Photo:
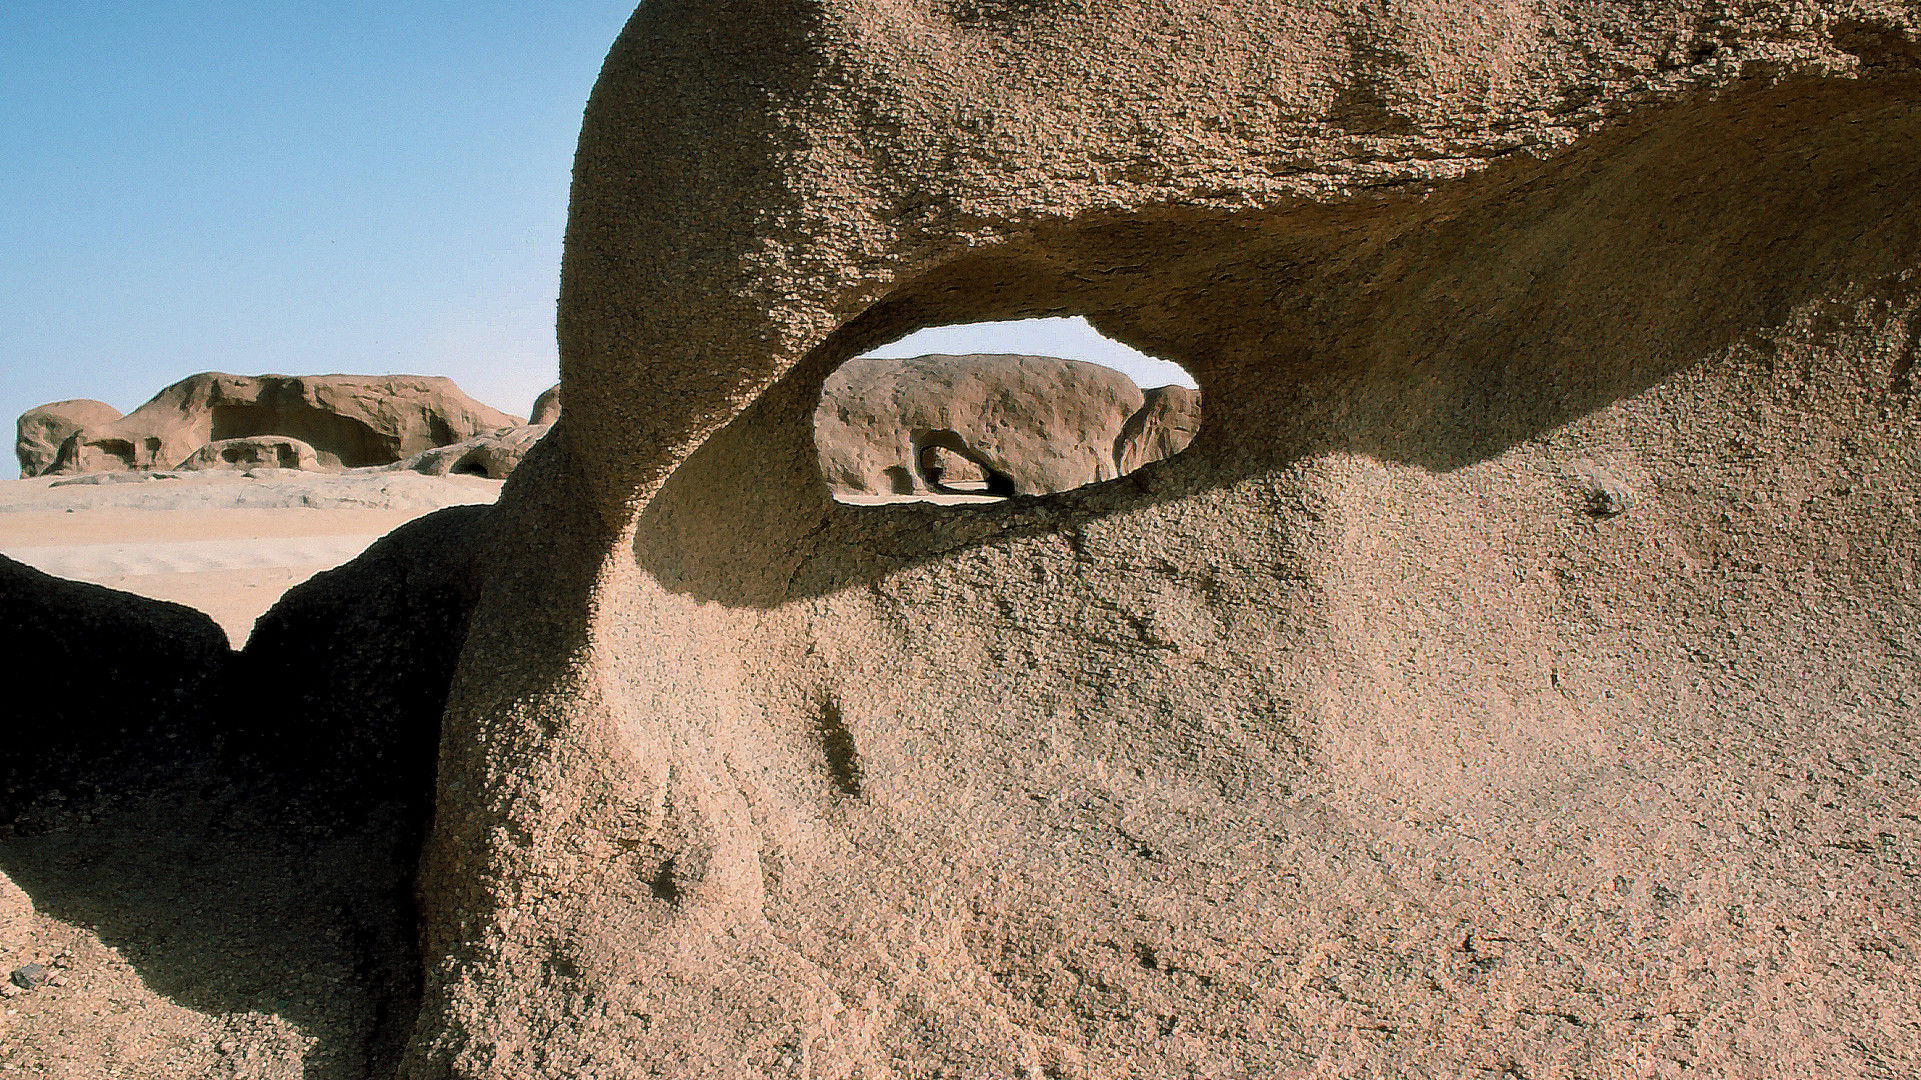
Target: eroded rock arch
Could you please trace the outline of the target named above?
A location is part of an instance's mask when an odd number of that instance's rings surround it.
[[[1859,960],[1848,911],[1915,926],[1892,864],[1865,870],[1804,836],[1914,837],[1891,809],[1918,792],[1885,755],[1913,754],[1915,409],[1904,382],[1920,303],[1916,78],[1796,14],[1671,5],[1630,15],[1613,6],[964,4],[646,4],[611,54],[582,128],[560,309],[566,415],[512,478],[444,727],[437,815],[422,874],[426,992],[408,1075],[1176,1075],[1467,1068],[1523,1058],[1551,1069],[1662,1055],[1742,1071],[1778,1051],[1744,1032],[1794,1027],[1808,1071],[1914,1058],[1912,960]],[[840,507],[812,471],[810,412],[836,364],[920,325],[1072,313],[1198,377],[1208,424],[1188,452],[1113,483],[977,507]],[[1600,470],[1637,493],[1631,512],[1597,519],[1581,486]],[[1698,1023],[1683,1036],[1634,1024],[1678,993]],[[1775,950],[1777,925],[1823,946]],[[1912,42],[1906,14],[1875,23]]]

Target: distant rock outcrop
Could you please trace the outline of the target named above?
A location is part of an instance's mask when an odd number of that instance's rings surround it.
[[[506,428],[457,443],[425,451],[401,462],[395,467],[428,475],[472,475],[502,480],[517,467],[524,455],[551,427],[551,423],[524,425]]]
[[[288,436],[311,445],[320,464],[331,468],[387,465],[426,450],[522,423],[519,419],[474,401],[447,378],[402,375],[244,376],[205,372],[174,384],[124,418],[83,427],[66,440],[49,472],[68,473],[176,467],[209,442],[264,435]]]
[[[1145,404],[1127,422],[1115,446],[1115,456],[1120,474],[1130,473],[1149,463],[1173,456],[1186,448],[1198,432],[1201,419],[1200,390],[1176,385],[1169,385],[1144,391]]]
[[[18,418],[16,449],[23,479],[46,473],[55,463],[62,444],[83,428],[107,425],[121,418],[119,411],[106,403],[89,399],[73,399],[46,404],[27,411]]]
[[[558,420],[561,412],[561,386],[557,384],[539,395],[534,402],[528,422],[531,425],[549,425]]]
[[[1048,357],[992,354],[984,355],[930,355],[907,360],[857,359],[846,362],[826,381],[814,420],[821,470],[832,488],[856,493],[915,494],[956,491],[955,457],[979,468],[985,493],[1012,495],[1059,491],[1118,476],[1113,451],[1126,423],[1143,404],[1143,394],[1126,375],[1101,365]]]
[[[262,468],[278,468],[313,471],[321,468],[316,450],[306,442],[288,436],[265,435],[221,440],[204,445],[176,467],[181,470],[248,470]]]

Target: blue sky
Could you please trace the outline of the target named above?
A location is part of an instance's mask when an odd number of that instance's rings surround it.
[[[128,411],[170,382],[204,369],[242,373],[405,372],[452,375],[474,397],[518,414],[555,378],[554,309],[569,171],[582,108],[605,53],[632,9],[631,0],[551,0],[527,3],[113,3],[4,0],[0,13],[0,419],[63,397],[95,397]],[[1000,330],[930,339],[923,351],[1045,351],[1126,364],[1133,355],[1064,319],[1025,336]],[[1170,380],[1144,369],[1148,386]]]

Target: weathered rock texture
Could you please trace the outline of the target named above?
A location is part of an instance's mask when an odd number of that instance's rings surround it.
[[[943,476],[937,483],[927,467],[941,453],[973,463],[998,494],[1044,494],[1117,477],[1114,452],[1123,427],[1143,403],[1141,390],[1123,373],[1096,364],[1046,357],[1009,355],[930,355],[907,360],[861,359],[847,361],[826,380],[813,422],[821,472],[833,489],[841,492],[923,494],[972,476]]]
[[[396,467],[428,475],[473,475],[502,480],[512,472],[535,443],[547,434],[551,426],[530,424],[500,429],[475,438],[425,451],[399,463]]]
[[[289,436],[311,445],[326,468],[386,465],[436,446],[462,441],[522,421],[470,399],[445,377],[401,376],[240,376],[206,372],[175,383],[123,419],[84,427],[63,444],[51,473],[175,468],[209,442],[265,435]]]
[[[304,1077],[333,1080],[391,1076],[412,1026],[419,981],[410,892],[428,789],[433,738],[462,619],[430,617],[440,583],[460,572],[463,533],[427,536],[417,522],[333,577],[291,595],[267,628],[301,627],[300,649],[290,655],[263,643],[255,679],[228,650],[226,633],[201,612],[97,586],[55,578],[0,557],[0,673],[11,697],[0,718],[0,975],[18,964],[42,962],[54,977],[29,995],[10,997],[0,1032],[0,1057],[21,1076]],[[412,709],[406,686],[423,681],[432,706]],[[365,640],[368,611],[380,612],[378,648]],[[328,594],[348,581],[361,586],[352,599]]]
[[[1147,464],[1174,456],[1190,445],[1200,428],[1201,406],[1199,390],[1175,385],[1169,385],[1144,391],[1144,406],[1130,418],[1116,441],[1114,453],[1119,473],[1131,473]]]
[[[403,1074],[416,1078],[630,1076],[1912,1075],[1921,1064],[1917,926],[1917,500],[1921,420],[1912,371],[1921,314],[1921,120],[1913,12],[1893,5],[1405,5],[1022,3],[760,3],[645,4],[616,43],[587,110],[576,170],[559,314],[566,414],[505,485],[495,545],[444,716],[438,803],[421,875],[425,997]],[[1185,454],[1120,482],[972,507],[837,505],[813,476],[812,409],[839,363],[919,326],[1067,313],[1197,376],[1208,420]],[[1593,465],[1635,494],[1624,513],[1591,513]]]
[[[318,454],[312,446],[298,439],[276,435],[266,435],[221,440],[206,444],[178,464],[177,469],[192,471],[211,470],[228,470],[241,471],[260,468],[278,468],[313,471],[321,468]]]
[[[74,399],[40,406],[23,413],[17,420],[16,453],[23,478],[41,475],[52,467],[64,442],[82,428],[110,423],[122,417],[119,411],[106,403],[88,399]]]

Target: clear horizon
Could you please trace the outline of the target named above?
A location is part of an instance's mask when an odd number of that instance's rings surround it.
[[[175,381],[205,370],[249,374],[401,373],[450,376],[473,398],[518,415],[557,378],[554,312],[571,163],[582,110],[604,55],[633,9],[632,0],[568,0],[534,9],[502,4],[306,5],[27,3],[0,15],[0,128],[6,132],[0,187],[10,211],[0,221],[0,417],[58,400],[93,397],[126,413]],[[1099,337],[1080,319],[922,331],[878,354],[1034,351],[1110,364],[1146,385],[1191,381],[1177,368]]]

